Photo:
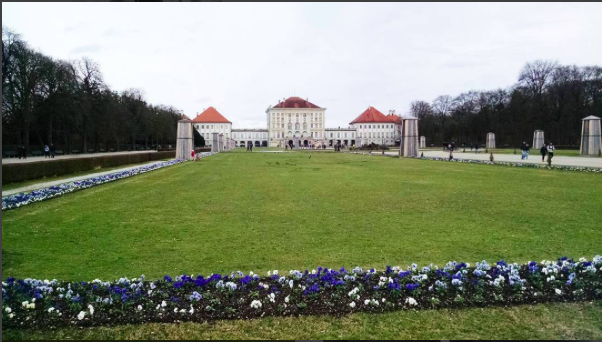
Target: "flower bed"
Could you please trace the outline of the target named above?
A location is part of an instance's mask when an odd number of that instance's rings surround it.
[[[6,210],[13,209],[36,202],[38,202],[61,196],[65,194],[85,189],[110,182],[155,170],[183,162],[185,160],[171,160],[173,161],[163,162],[151,165],[128,170],[90,178],[84,180],[71,182],[33,191],[28,193],[20,193],[2,198],[2,211]],[[199,154],[199,158],[207,157],[215,153],[211,152]]]
[[[528,304],[557,301],[578,301],[602,299],[602,256],[595,256],[591,262],[583,258],[578,261],[569,260],[565,257],[555,261],[530,262],[525,264],[509,264],[502,260],[492,265],[484,261],[472,266],[466,263],[451,262],[441,268],[431,265],[420,268],[415,264],[405,269],[387,266],[385,270],[364,270],[358,267],[349,271],[344,268],[338,270],[322,268],[302,272],[293,270],[284,274],[277,271],[267,272],[267,276],[238,272],[227,275],[213,274],[207,277],[182,275],[174,278],[167,276],[160,280],[149,281],[143,276],[138,279],[123,278],[115,281],[67,282],[8,278],[2,285],[2,325],[7,328],[78,326],[155,322],[210,321],[218,319],[244,319],[271,316],[322,314],[339,315],[356,312],[380,312],[409,309],[480,307],[482,306]]]
[[[499,165],[505,166],[526,168],[545,169],[569,171],[602,173],[602,168],[581,167],[553,165],[551,166],[543,165],[539,164],[525,163],[501,162],[469,159],[453,159],[434,157],[408,157],[415,159],[438,161],[465,163],[476,164]],[[400,158],[396,155],[379,154],[355,152],[349,152],[355,154]]]

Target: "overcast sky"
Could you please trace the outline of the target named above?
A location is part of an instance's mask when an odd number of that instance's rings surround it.
[[[238,128],[260,128],[266,126],[265,110],[279,100],[296,94],[326,109],[326,127],[346,126],[370,105],[385,113],[392,109],[404,115],[413,100],[431,101],[439,95],[454,95],[471,90],[488,90],[513,85],[526,61],[549,59],[565,64],[602,65],[602,3],[578,4],[569,3],[503,4],[465,3],[458,4],[356,3],[310,4],[292,3],[257,4],[207,3],[11,3],[2,2],[2,23],[20,34],[34,48],[55,58],[76,59],[86,56],[99,63],[107,83],[114,91],[140,87],[149,103],[173,105],[192,117],[209,106],[214,106]]]

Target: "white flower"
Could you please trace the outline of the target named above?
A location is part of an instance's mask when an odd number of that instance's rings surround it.
[[[370,302],[369,298],[368,300],[367,298],[364,302],[365,305],[368,305]]]
[[[143,309],[141,305],[138,305],[137,307],[138,311],[142,311],[142,309]]]
[[[352,302],[348,305],[352,308],[355,308],[356,304],[355,302]]]
[[[85,312],[83,311],[81,311],[78,315],[78,317],[77,315],[78,320],[83,320],[85,316]]]
[[[386,299],[384,298],[382,298],[382,302],[385,303],[386,301]]]
[[[561,295],[562,293],[563,292],[559,289],[555,289],[555,293],[558,295]]]
[[[256,300],[252,301],[252,302],[250,306],[254,309],[258,309],[262,307],[262,303],[260,301]]]
[[[290,280],[289,282],[289,286],[292,290],[294,283],[293,285],[293,280]]]
[[[181,309],[180,312],[181,313],[186,313],[186,310],[185,309]]]
[[[11,319],[16,315],[14,313],[10,313],[9,316],[10,320]]]
[[[22,306],[25,307],[27,307],[29,303],[28,301],[24,301],[23,303],[22,301]]]
[[[48,309],[48,313],[52,313],[55,309],[56,308],[52,307]]]
[[[35,303],[31,303],[27,305],[26,308],[29,309],[35,309]]]
[[[177,313],[178,312],[177,308],[174,308],[174,313]]]
[[[416,306],[418,304],[416,300],[414,298],[410,297],[408,297],[405,302],[411,306]]]
[[[160,310],[161,305],[160,307],[159,303],[156,308],[156,310]]]
[[[192,314],[190,315],[194,314],[194,309],[192,305],[191,304],[191,309],[189,310],[189,314]]]
[[[6,313],[11,313],[12,311],[13,310],[9,307],[6,307],[5,310]]]
[[[92,305],[88,305],[88,309],[89,309],[91,317],[94,313],[94,309]]]
[[[271,293],[270,296],[273,300],[275,298],[275,294],[273,293]]]
[[[285,301],[284,299],[285,303],[289,303],[290,299],[289,297],[291,296],[287,296],[286,298],[285,296]]]
[[[271,271],[268,271],[267,274],[270,278],[272,274],[271,275]]]
[[[36,299],[37,298],[32,298],[32,302],[35,303]]]
[[[274,275],[278,275],[278,270],[274,270],[273,273]]]
[[[161,306],[162,308],[163,306],[163,308],[167,306],[166,302],[164,301],[162,301]]]

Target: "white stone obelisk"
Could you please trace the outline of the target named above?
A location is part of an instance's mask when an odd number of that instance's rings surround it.
[[[426,148],[426,140],[425,136],[421,136],[420,139],[420,148],[422,149]]]
[[[212,132],[212,142],[211,151],[214,152],[219,152],[219,140],[218,133],[214,132],[213,134]]]
[[[224,150],[224,140],[223,142],[224,137],[223,134],[219,134],[218,143],[218,150],[219,152],[223,152]]]
[[[487,133],[486,142],[486,149],[496,149],[495,134],[491,132],[489,133]]]
[[[418,119],[412,116],[408,116],[403,118],[403,157],[418,157],[419,153],[419,146],[418,123]]]
[[[193,141],[193,130],[192,121],[188,120],[178,120],[177,132],[176,153],[176,159],[181,159],[188,160],[192,159],[191,152],[194,146]]]
[[[535,130],[534,132],[533,143],[531,147],[532,149],[536,149],[538,150],[545,144],[544,135],[544,131],[540,130]]]
[[[582,131],[581,140],[580,155],[589,155],[596,156],[601,154],[602,148],[602,132],[601,123],[602,121],[600,117],[592,116],[588,116],[582,120]]]

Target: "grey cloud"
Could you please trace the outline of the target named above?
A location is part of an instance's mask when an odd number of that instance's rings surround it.
[[[78,46],[71,50],[72,55],[73,54],[86,54],[95,53],[99,52],[102,48],[100,45],[94,44],[89,44],[91,45]]]

